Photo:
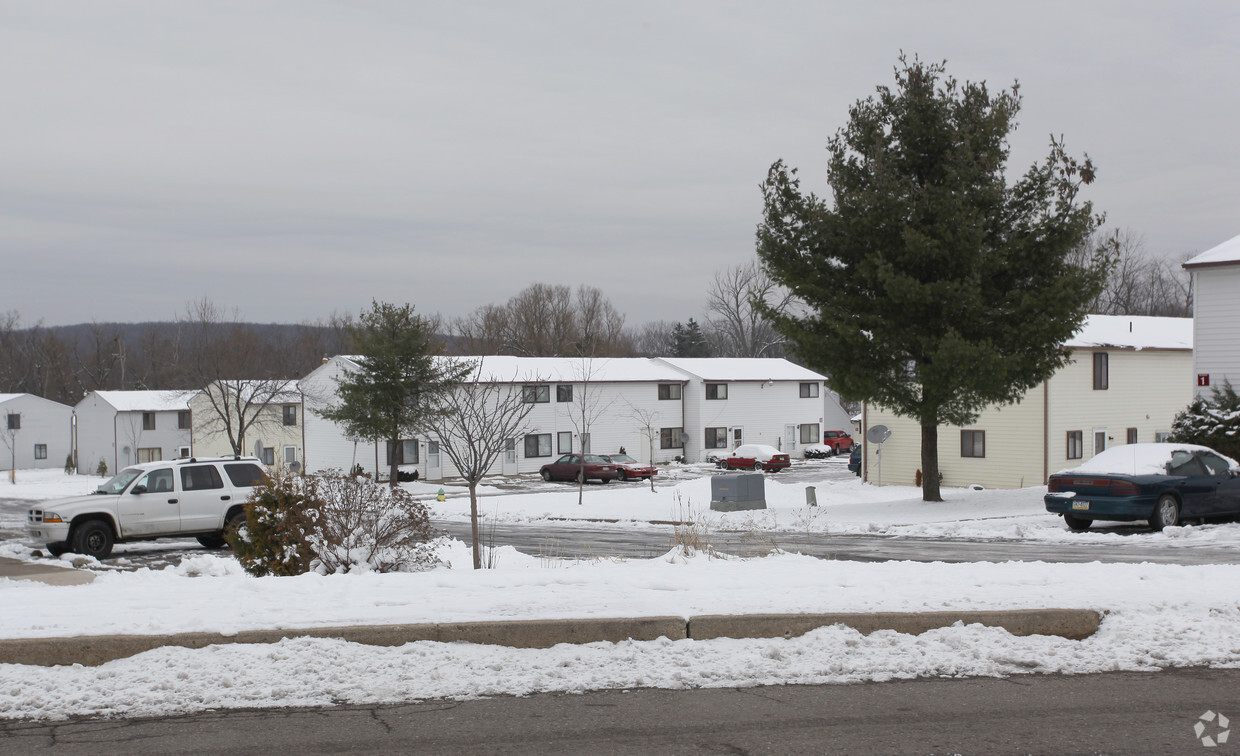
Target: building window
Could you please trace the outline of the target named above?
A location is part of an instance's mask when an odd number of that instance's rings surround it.
[[[525,458],[544,457],[548,457],[552,456],[552,449],[551,434],[533,434],[524,436]]]
[[[660,448],[664,449],[683,448],[683,427],[677,427],[673,428],[660,428]]]
[[[137,461],[139,464],[162,460],[162,449],[158,447],[152,447],[148,448],[137,448]]]
[[[813,444],[821,441],[819,424],[802,424],[800,427],[800,443],[805,444]],[[808,384],[815,386],[817,384]]]
[[[1164,431],[1162,432],[1155,432],[1155,443],[1166,443],[1171,441],[1173,433]]]
[[[985,431],[977,430],[961,430],[961,457],[970,457],[981,458],[985,457]]]
[[[1130,444],[1134,444],[1138,443],[1138,428],[1128,428],[1126,436],[1126,443]]]
[[[556,401],[560,403],[571,403],[573,400],[573,386],[561,384],[556,386]]]
[[[7,430],[19,430],[21,427],[21,417],[20,413],[7,414]]]
[[[550,386],[546,384],[540,385],[524,385],[522,391],[523,403],[550,403]]]
[[[727,427],[714,427],[705,429],[705,448],[712,449],[727,449]]]
[[[1109,387],[1109,357],[1108,353],[1103,352],[1093,353],[1093,389],[1098,390],[1107,390]]]
[[[676,384],[658,384],[658,400],[677,400],[681,399],[681,384]]]
[[[297,405],[283,405],[283,426],[297,426]]]
[[[561,454],[570,453],[572,452],[572,431],[565,431],[557,433],[557,453]]]
[[[816,382],[802,382],[800,385],[800,398],[816,398],[820,396],[819,389],[819,384]]]
[[[706,399],[711,400],[726,400],[728,397],[727,384],[723,383],[708,383],[706,386]]]
[[[178,429],[191,429],[191,413],[188,409],[183,411],[178,411]]]
[[[1081,459],[1083,456],[1083,431],[1067,431],[1066,442],[1066,459]]]
[[[47,459],[47,444],[34,444],[34,459],[39,460]]]
[[[397,465],[411,464],[415,465],[419,463],[419,442],[415,439],[397,441],[395,448],[395,453],[393,454],[393,448],[390,442],[387,445],[387,449],[385,457],[385,463],[390,466],[393,462],[393,456]],[[267,464],[273,464],[272,461]]]
[[[265,465],[272,466],[275,464],[274,447],[263,447],[261,451],[261,460]]]
[[[152,431],[156,429],[156,417],[154,412],[142,412],[142,429],[145,431]]]

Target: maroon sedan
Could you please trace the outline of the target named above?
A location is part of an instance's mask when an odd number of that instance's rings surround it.
[[[631,479],[648,479],[658,474],[657,469],[652,466],[642,464],[627,454],[602,455],[615,466],[617,478],[621,482]]]
[[[581,454],[565,454],[554,462],[543,465],[540,469],[540,474],[545,481],[559,480],[584,482],[584,480],[596,479],[606,483],[617,477],[617,472],[615,467],[607,458],[600,455],[588,454],[584,455],[584,465]]]

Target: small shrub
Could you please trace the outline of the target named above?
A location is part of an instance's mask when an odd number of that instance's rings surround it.
[[[95,472],[101,477],[107,478],[108,473],[108,466],[105,460],[101,458],[96,468]]]
[[[74,474],[76,466],[75,467],[73,456],[71,452],[66,458],[64,469],[65,474],[68,475]]]
[[[1240,396],[1228,381],[1221,387],[1213,387],[1211,400],[1196,397],[1186,409],[1177,414],[1172,425],[1173,441],[1207,446],[1234,459],[1240,459]]]
[[[235,555],[245,570],[255,576],[283,576],[303,574],[308,571],[315,555],[310,545],[310,537],[319,516],[317,491],[318,481],[314,476],[300,476],[287,470],[279,469],[269,475],[263,485],[255,487],[245,505],[246,520],[244,527],[225,533]]]
[[[252,575],[296,575],[311,571],[333,573],[356,571],[414,571],[437,563],[430,541],[432,535],[427,508],[405,491],[373,483],[369,478],[348,476],[337,470],[325,474],[300,476],[286,471],[277,471],[261,487],[256,487],[246,505],[246,525],[227,536],[242,567]]]
[[[421,570],[437,563],[429,542],[433,536],[427,507],[405,490],[376,484],[367,479],[346,476],[336,472],[319,476],[316,490],[320,516],[309,539],[316,556],[310,568],[327,573],[367,570],[383,572]]]

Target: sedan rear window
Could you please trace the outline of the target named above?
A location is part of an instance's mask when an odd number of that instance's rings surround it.
[[[225,471],[233,485],[237,487],[251,487],[263,484],[265,476],[261,468],[253,463],[233,463],[224,465]]]

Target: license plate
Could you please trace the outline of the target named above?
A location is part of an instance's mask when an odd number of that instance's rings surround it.
[[[1072,504],[1072,510],[1089,510],[1090,502],[1086,500],[1074,500]]]

